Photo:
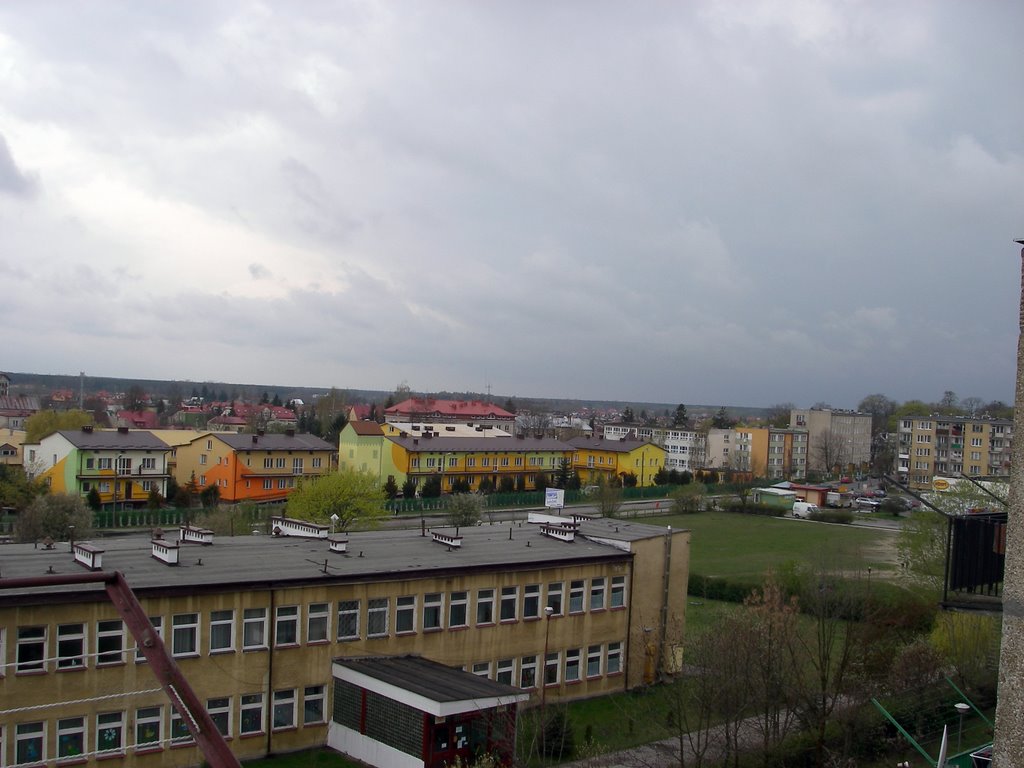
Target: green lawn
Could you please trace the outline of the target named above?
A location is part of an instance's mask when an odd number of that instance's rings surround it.
[[[710,576],[758,579],[769,569],[777,569],[785,563],[794,561],[808,564],[825,563],[828,567],[854,571],[871,567],[873,572],[894,570],[892,549],[898,533],[882,529],[816,523],[783,518],[716,512],[703,512],[689,515],[671,515],[642,518],[645,523],[666,525],[691,530],[690,573]]]
[[[365,764],[350,759],[330,749],[322,748],[281,755],[244,762],[245,768],[365,768]]]

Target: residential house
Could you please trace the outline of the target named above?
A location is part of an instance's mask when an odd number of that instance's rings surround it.
[[[85,426],[77,430],[60,430],[44,437],[37,443],[23,444],[25,469],[31,478],[41,478],[54,493],[65,493],[85,498],[93,490],[97,490],[102,504],[117,508],[144,505],[153,491],[163,496],[167,494],[169,446],[150,432],[122,427],[112,430],[103,430]]]
[[[22,447],[26,435],[25,431],[8,428],[2,428],[0,431],[0,464],[19,466],[23,465],[23,458]]]
[[[286,498],[302,478],[323,475],[332,470],[335,451],[332,445],[318,437],[289,430],[281,434],[239,434],[224,432],[208,432],[176,448],[175,480],[182,487],[194,479],[200,491],[212,486],[218,487],[220,500],[230,503],[246,501],[260,502],[277,501]]]
[[[666,470],[687,471],[691,472],[704,466],[704,459],[706,443],[706,436],[699,431],[682,427],[667,427],[617,422],[603,425],[604,438],[613,440],[625,437],[632,437],[651,441],[665,449],[666,453],[665,466]]]
[[[654,478],[665,465],[667,453],[665,449],[651,441],[627,437],[616,439],[605,439],[603,434],[595,437],[579,436],[566,441],[573,449],[573,468],[583,485],[612,482],[623,483],[626,476],[635,475],[638,487],[654,486]]]
[[[504,429],[510,432],[515,432],[515,415],[496,405],[480,401],[451,400],[432,398],[410,398],[384,410],[385,421],[392,422],[420,423],[427,422],[460,423],[484,426],[488,425]]]
[[[38,398],[29,396],[0,395],[0,429],[5,428],[20,430],[24,430],[27,419],[41,409]]]

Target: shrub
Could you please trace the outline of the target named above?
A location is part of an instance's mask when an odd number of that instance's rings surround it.
[[[819,509],[815,512],[813,512],[809,515],[809,519],[821,522],[843,524],[852,524],[854,517],[853,513],[847,509]]]
[[[757,504],[747,501],[729,501],[719,507],[722,511],[740,514],[747,514],[765,516],[781,517],[786,515],[789,510],[772,505],[762,504]]]

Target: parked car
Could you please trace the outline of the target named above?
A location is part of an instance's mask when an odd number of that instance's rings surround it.
[[[875,511],[879,508],[880,504],[879,502],[867,497],[859,497],[855,499],[854,505],[859,509],[867,511]]]
[[[802,502],[799,501],[794,503],[792,511],[793,517],[801,519],[809,519],[812,513],[818,512],[819,508],[814,503]]]

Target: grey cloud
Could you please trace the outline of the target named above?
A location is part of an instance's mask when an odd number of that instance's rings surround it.
[[[0,192],[4,192],[17,197],[28,198],[36,193],[39,181],[32,175],[21,171],[15,162],[5,137],[0,133]]]

